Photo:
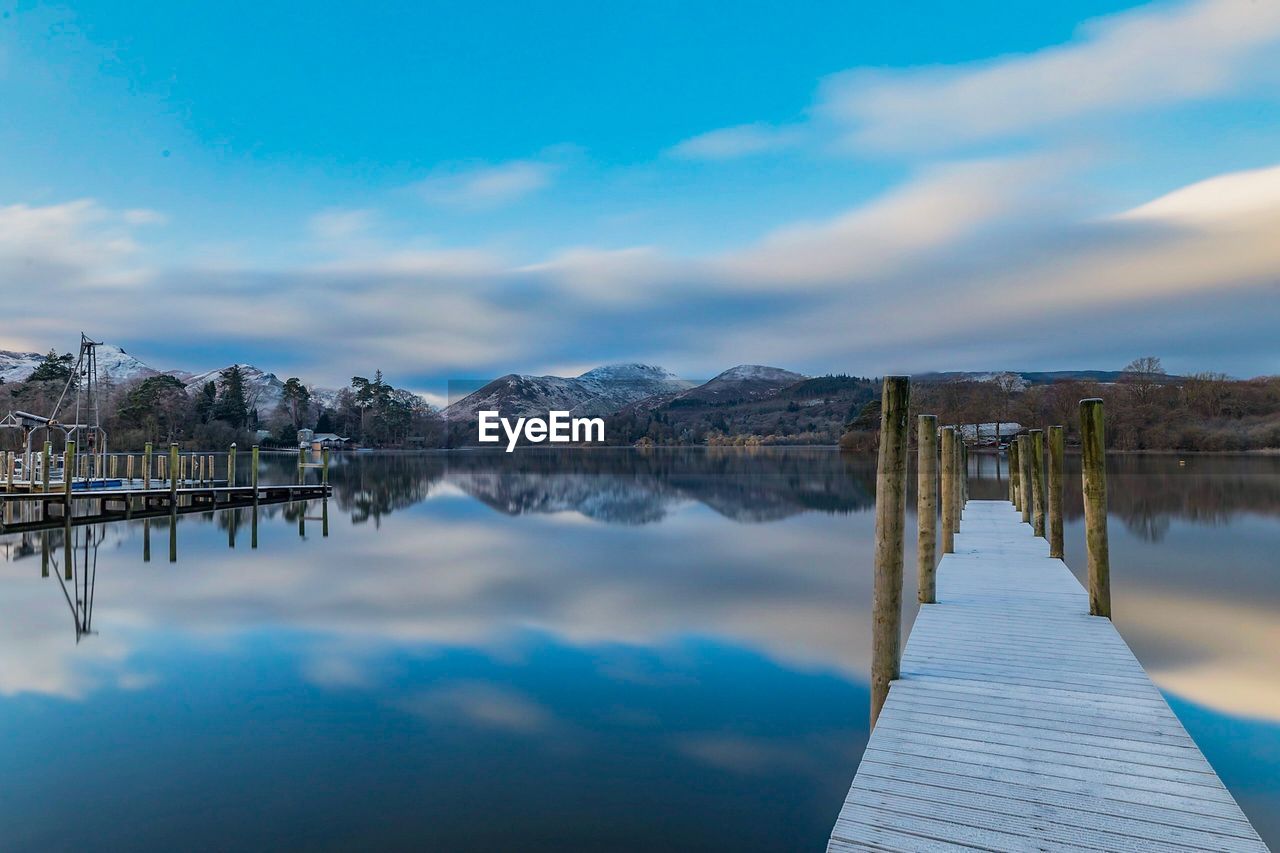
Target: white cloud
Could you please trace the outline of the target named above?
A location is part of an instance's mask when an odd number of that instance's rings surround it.
[[[517,160],[495,165],[442,171],[418,183],[416,187],[423,198],[432,203],[463,208],[488,208],[513,202],[548,187],[560,166],[552,163],[532,160]]]
[[[367,209],[353,209],[331,208],[319,212],[312,216],[308,223],[308,229],[316,239],[326,241],[344,241],[364,235],[371,229],[375,222],[374,211]]]
[[[1211,227],[1216,223],[1247,222],[1280,210],[1280,165],[1267,168],[1243,171],[1214,177],[1182,188],[1121,214],[1120,219]]]
[[[1263,326],[1280,322],[1280,301],[1262,299],[1280,274],[1280,167],[1212,178],[1111,217],[1084,216],[1080,207],[1056,204],[1073,161],[1031,158],[938,165],[870,201],[827,219],[783,227],[733,252],[687,259],[650,246],[614,249],[577,247],[534,264],[519,264],[481,249],[385,245],[320,264],[261,271],[242,264],[161,269],[141,265],[140,227],[91,202],[0,208],[0,274],[9,310],[24,322],[0,339],[0,348],[43,349],[72,339],[89,316],[93,333],[132,349],[181,316],[184,341],[234,351],[279,352],[290,372],[322,385],[344,384],[354,366],[381,367],[397,384],[430,384],[425,377],[486,375],[549,365],[664,358],[667,367],[687,375],[711,375],[731,363],[760,360],[804,370],[987,369],[994,363],[1033,366],[1100,366],[1101,351],[1130,342],[1164,356],[1174,369],[1214,369],[1253,374],[1280,370]],[[1089,321],[1065,343],[1050,345],[1077,316]],[[146,299],[119,299],[122,279]],[[1228,361],[1207,361],[1209,351],[1225,353]]]
[[[1196,0],[1192,2],[1154,5],[1097,20],[1082,28],[1074,42],[1029,53],[953,67],[924,68],[900,73],[854,70],[829,77],[822,86],[816,113],[846,127],[849,140],[860,147],[884,150],[934,149],[1015,135],[1101,113],[1187,101],[1227,92],[1245,83],[1259,70],[1255,60],[1280,40],[1280,3],[1251,0]]]
[[[753,123],[713,130],[685,140],[672,147],[667,153],[682,159],[697,160],[725,160],[795,148],[803,139],[805,131],[795,126],[777,126],[764,123]]]

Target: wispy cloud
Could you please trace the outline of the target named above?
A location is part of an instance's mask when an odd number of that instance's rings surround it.
[[[832,76],[821,85],[816,114],[845,128],[847,140],[859,147],[891,151],[936,149],[1021,134],[1103,113],[1165,105],[1224,93],[1242,85],[1259,69],[1251,62],[1280,40],[1280,4],[1250,0],[1197,0],[1183,3],[1155,5],[1090,22],[1071,43],[979,63],[892,72],[854,70]]]
[[[325,264],[260,270],[244,266],[161,268],[143,264],[143,228],[92,202],[0,208],[0,276],[35,286],[8,289],[8,309],[24,319],[20,338],[0,337],[0,348],[42,349],[74,336],[84,318],[133,352],[181,315],[185,342],[211,340],[227,351],[277,353],[290,371],[323,385],[344,382],[354,364],[381,368],[401,383],[425,387],[436,377],[477,375],[610,360],[659,361],[686,375],[706,375],[743,360],[770,362],[808,371],[985,368],[992,364],[1101,366],[1137,348],[1162,354],[1173,369],[1216,369],[1253,373],[1280,371],[1272,338],[1280,315],[1275,291],[1280,252],[1280,168],[1215,177],[1114,215],[1097,217],[1089,207],[1046,203],[1070,184],[1072,162],[1034,156],[1018,160],[980,160],[929,167],[901,186],[825,220],[790,224],[731,252],[682,258],[657,248],[573,248],[535,264],[516,263],[477,248],[390,245]],[[120,300],[121,276],[148,298]],[[62,308],[69,303],[79,308],[73,321]],[[1210,361],[1208,354],[1228,353],[1228,362]],[[1066,343],[1062,330],[1079,320]]]
[[[308,223],[308,230],[316,239],[324,241],[347,241],[365,235],[375,225],[375,212],[368,209],[329,208],[313,215]]]
[[[798,126],[780,126],[763,123],[753,123],[713,130],[682,141],[668,150],[669,154],[678,158],[692,160],[726,160],[780,151],[796,147],[804,139],[804,130]]]
[[[486,208],[504,205],[531,195],[549,186],[560,168],[558,164],[534,160],[517,160],[499,164],[445,169],[419,182],[415,187],[421,196],[430,203],[463,208]]]

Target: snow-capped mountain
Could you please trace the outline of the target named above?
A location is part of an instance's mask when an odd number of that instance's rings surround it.
[[[676,400],[714,404],[762,399],[774,396],[783,389],[807,378],[801,374],[775,367],[759,365],[739,365],[723,372],[707,382],[677,395]]]
[[[256,409],[261,417],[265,417],[275,412],[281,403],[284,384],[276,375],[249,364],[238,364],[244,379],[245,400],[250,410]],[[194,396],[208,383],[213,382],[221,391],[223,372],[232,366],[228,366],[191,375],[183,376],[176,372],[171,373],[183,381],[188,393]]]
[[[103,343],[96,348],[98,375],[101,380],[121,383],[156,375],[160,372],[129,354],[118,346]],[[27,379],[44,358],[44,354],[0,351],[0,379],[7,383],[21,382]]]
[[[545,415],[552,410],[568,411],[579,416],[598,416],[612,413],[638,400],[657,395],[668,395],[691,387],[694,383],[679,378],[661,367],[641,364],[621,364],[598,367],[575,377],[540,376],[509,374],[493,381],[447,407],[444,413],[449,419],[470,420],[481,410],[496,410],[507,416]]]
[[[0,380],[6,383],[20,382],[24,380],[31,374],[43,358],[39,353],[25,353],[10,351],[0,351]]]
[[[97,370],[100,378],[108,377],[116,383],[126,382],[157,375],[161,372],[130,355],[120,347],[105,343],[96,347]]]

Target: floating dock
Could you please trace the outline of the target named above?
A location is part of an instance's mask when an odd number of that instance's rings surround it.
[[[967,501],[952,552],[938,562],[936,602],[921,606],[901,661],[901,675],[891,685],[829,842],[828,850],[963,851],[1153,850],[1266,851],[1266,846],[1108,618],[1090,616],[1089,596],[1062,560],[1049,557],[1049,546],[1007,501]]]

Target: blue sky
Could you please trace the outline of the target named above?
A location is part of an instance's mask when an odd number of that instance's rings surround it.
[[[1280,170],[1280,6],[1250,1],[1037,4],[1010,15],[1008,4],[703,3],[311,4],[306,9],[235,2],[197,9],[158,3],[0,6],[0,283],[16,322],[0,328],[0,348],[69,348],[81,326],[160,367],[207,368],[239,359],[326,385],[380,367],[397,383],[439,393],[446,380],[509,372],[570,372],[621,359],[657,362],[688,376],[706,376],[739,362],[764,362],[812,373],[952,369],[1118,368],[1135,355],[1160,354],[1172,370],[1223,370],[1240,376],[1280,372],[1273,331],[1280,318]]]

